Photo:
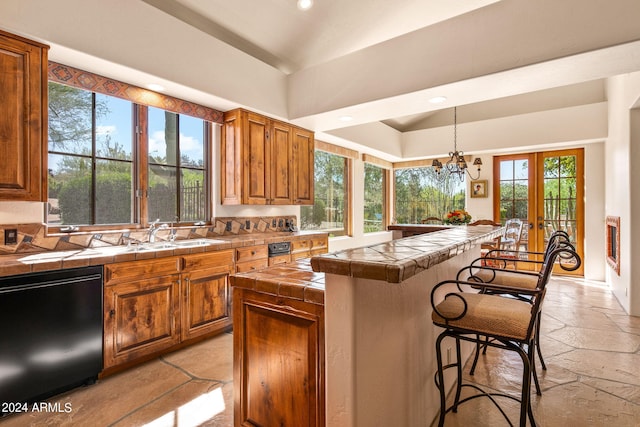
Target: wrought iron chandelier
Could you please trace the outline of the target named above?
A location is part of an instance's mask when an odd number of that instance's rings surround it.
[[[481,158],[475,158],[473,162],[473,166],[477,166],[477,176],[473,177],[469,171],[467,163],[464,157],[464,152],[457,149],[457,107],[454,107],[454,151],[449,153],[449,160],[444,165],[437,159],[432,160],[432,166],[435,170],[438,178],[443,178],[444,176],[443,171],[451,175],[457,175],[460,180],[464,180],[465,171],[472,180],[479,179],[482,163]]]

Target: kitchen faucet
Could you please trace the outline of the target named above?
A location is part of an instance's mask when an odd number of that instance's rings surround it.
[[[149,226],[148,235],[148,239],[149,243],[151,243],[155,242],[157,232],[161,229],[165,229],[169,226],[165,223],[158,226],[159,219],[154,220]]]

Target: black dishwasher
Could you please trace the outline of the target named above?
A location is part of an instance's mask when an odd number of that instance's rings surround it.
[[[103,287],[101,265],[49,272],[36,273],[0,278],[0,402],[24,403],[46,398],[79,385],[95,382],[98,374],[102,369],[102,303]]]

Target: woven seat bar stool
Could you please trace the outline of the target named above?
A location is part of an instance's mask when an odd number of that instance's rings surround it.
[[[510,419],[494,397],[501,396],[520,402],[519,425],[524,427],[528,419],[535,426],[530,397],[532,370],[534,363],[534,343],[538,314],[541,308],[550,274],[556,259],[561,252],[572,252],[571,248],[561,247],[550,250],[544,261],[535,288],[527,290],[519,289],[511,289],[505,286],[470,281],[448,280],[438,283],[431,292],[432,320],[435,325],[444,328],[436,340],[436,356],[438,369],[435,375],[435,382],[440,394],[440,413],[438,425],[443,427],[446,414],[450,411],[457,412],[458,406],[470,400],[480,397],[488,397],[511,425]],[[460,345],[461,341],[485,344],[492,347],[515,352],[520,356],[523,366],[521,393],[519,397],[505,393],[484,391],[479,385],[463,382],[463,363]],[[454,401],[447,407],[447,388],[445,383],[444,370],[455,367],[457,373]],[[445,338],[455,339],[456,361],[445,366],[442,359],[442,343]],[[510,299],[489,292],[507,293],[512,291],[529,296],[529,300]],[[465,386],[474,389],[477,393],[461,399],[461,392]]]
[[[489,283],[519,290],[523,289],[528,290],[535,288],[541,271],[503,270],[494,266],[493,267],[482,264],[479,257],[468,266],[462,268],[458,273],[456,279],[476,282]],[[542,252],[520,252],[535,255],[542,256],[543,260],[522,260],[523,263],[543,264],[544,260],[553,249],[566,248],[570,251],[560,251],[558,255],[559,265],[563,270],[572,271],[580,267],[581,261],[569,240],[569,236],[563,231],[557,231],[550,236],[546,250]],[[538,315],[535,342],[535,346],[542,369],[547,370],[540,346],[540,324],[541,314]],[[487,345],[478,345],[470,372],[473,376],[481,349],[482,354],[486,354]],[[529,297],[516,292],[487,291],[493,294],[505,295],[527,301]],[[535,366],[532,366],[537,395],[542,394],[536,372]]]

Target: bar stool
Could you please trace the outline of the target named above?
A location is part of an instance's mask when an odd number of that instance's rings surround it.
[[[494,397],[501,396],[520,402],[519,424],[525,427],[527,418],[535,425],[530,399],[530,391],[537,321],[545,293],[545,288],[555,261],[561,252],[577,256],[570,248],[561,247],[550,250],[543,263],[536,285],[533,289],[510,289],[506,286],[479,282],[456,280],[448,280],[438,283],[431,292],[432,320],[435,325],[444,328],[436,340],[436,354],[438,369],[435,376],[435,382],[440,394],[440,409],[439,426],[443,426],[446,414],[450,411],[456,412],[459,405],[470,400],[484,396],[489,398],[508,421],[508,417]],[[474,384],[463,383],[461,348],[461,340],[516,352],[523,362],[522,387],[520,397],[504,393],[486,391]],[[444,370],[455,367],[457,374],[455,394],[453,404],[447,407]],[[456,362],[443,366],[442,343],[446,337],[454,338],[456,346]],[[510,299],[489,292],[506,293],[512,291],[522,295],[527,295],[530,300]],[[478,393],[461,399],[462,387],[474,388]]]
[[[489,266],[482,262],[482,258],[476,259],[468,266],[462,268],[458,273],[456,279],[475,282],[490,283],[510,288],[510,292],[488,290],[487,293],[512,297],[527,301],[529,297],[512,290],[528,290],[536,288],[544,260],[553,250],[565,248],[569,251],[559,251],[558,258],[560,267],[568,272],[580,268],[581,262],[566,232],[560,230],[555,232],[550,236],[546,250],[542,252],[531,252],[521,251],[522,254],[532,255],[542,257],[542,260],[524,259],[518,262],[526,263],[541,264],[540,271],[504,270],[499,264],[503,259],[491,254],[494,266]],[[543,370],[547,370],[541,350],[539,337],[541,314],[538,315],[535,342],[535,347]],[[473,376],[482,347],[482,354],[486,354],[487,345],[478,345],[476,351],[470,372]],[[541,391],[536,371],[536,367],[532,366],[533,376],[536,388],[536,393],[540,395]],[[504,268],[507,262],[511,261],[511,257],[504,259]]]

